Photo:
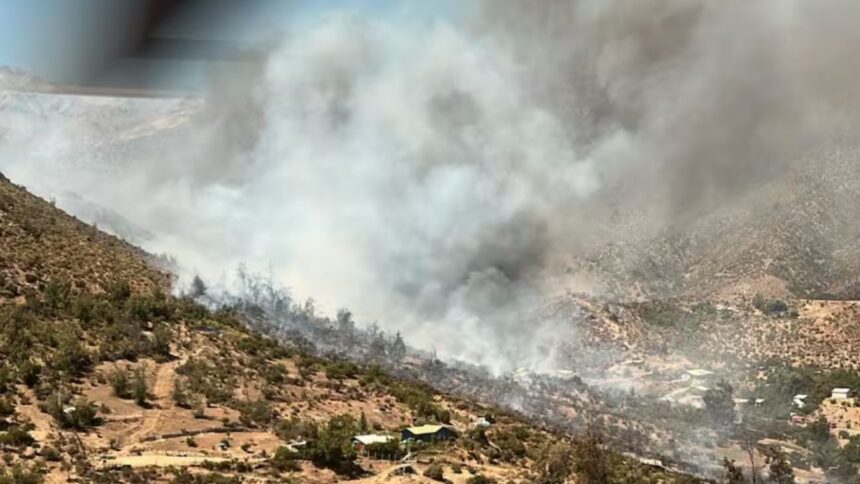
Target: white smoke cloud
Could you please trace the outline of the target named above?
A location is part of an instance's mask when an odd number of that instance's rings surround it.
[[[558,118],[532,104],[507,53],[474,43],[473,38],[444,24],[427,26],[421,36],[355,16],[335,16],[274,52],[260,88],[265,122],[247,168],[261,175],[244,183],[231,212],[249,208],[240,218],[242,255],[272,260],[278,277],[291,283],[303,294],[312,294],[329,308],[338,303],[346,304],[364,318],[377,319],[387,328],[404,330],[410,340],[425,347],[437,347],[439,354],[507,367],[519,353],[531,354],[539,327],[524,327],[522,299],[539,300],[536,292],[525,285],[553,238],[551,219],[559,208],[590,194],[597,183],[590,163],[579,159]],[[259,234],[248,248],[243,233]],[[500,347],[510,354],[498,357]]]
[[[409,343],[501,370],[519,366],[551,367],[555,344],[576,336],[572,323],[535,316],[548,290],[545,274],[556,256],[571,251],[600,228],[590,226],[605,213],[607,187],[627,189],[631,205],[655,197],[672,212],[746,189],[816,141],[820,129],[834,120],[822,106],[845,101],[817,83],[802,66],[834,67],[837,54],[818,58],[806,42],[789,36],[793,31],[827,32],[828,45],[838,45],[839,32],[826,31],[834,12],[849,5],[839,1],[812,17],[798,14],[800,2],[638,2],[555,1],[537,2],[487,1],[474,21],[402,22],[347,12],[292,26],[261,71],[251,78],[218,77],[207,101],[91,100],[6,93],[3,103],[21,112],[2,116],[0,163],[8,175],[46,194],[69,190],[120,213],[154,235],[145,248],[175,255],[187,273],[226,283],[239,263],[271,274],[301,297],[314,297],[328,313],[346,305],[363,321],[377,320],[386,329],[403,331]],[[843,87],[851,77],[843,67],[831,82]]]

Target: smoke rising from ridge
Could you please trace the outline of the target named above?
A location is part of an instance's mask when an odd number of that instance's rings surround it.
[[[271,273],[302,297],[314,296],[328,312],[348,305],[360,318],[404,333],[410,343],[501,370],[519,366],[551,368],[554,344],[576,335],[571,322],[542,318],[537,310],[551,288],[545,277],[560,257],[601,240],[599,223],[611,201],[623,209],[653,207],[655,227],[682,219],[779,175],[786,163],[832,138],[832,132],[856,119],[855,67],[847,60],[860,39],[849,21],[860,7],[848,1],[609,1],[488,1],[478,4],[472,17],[427,22],[371,18],[358,12],[338,12],[316,22],[291,25],[261,71],[251,78],[218,77],[203,106],[193,102],[122,101],[150,122],[107,127],[90,138],[80,136],[74,123],[40,120],[39,130],[22,129],[27,113],[3,120],[3,170],[42,193],[68,189],[119,212],[155,235],[146,248],[175,255],[188,272],[229,283],[229,274],[240,262]],[[124,116],[120,107],[90,107],[87,115]],[[31,107],[43,97],[15,95],[3,101]],[[63,99],[64,106],[97,101]]]

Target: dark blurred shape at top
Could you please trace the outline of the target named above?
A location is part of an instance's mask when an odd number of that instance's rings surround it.
[[[14,39],[2,39],[20,52],[26,61],[26,68],[48,83],[37,88],[49,92],[106,95],[153,96],[194,94],[204,89],[211,73],[226,70],[239,76],[245,71],[257,73],[267,41],[278,27],[276,20],[284,17],[277,14],[290,7],[290,0],[29,0],[14,8],[24,34]]]

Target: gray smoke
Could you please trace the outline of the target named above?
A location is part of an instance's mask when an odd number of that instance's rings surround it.
[[[533,3],[506,0],[485,2],[480,22],[490,36],[501,39],[528,71],[536,100],[566,123],[567,134],[592,154],[610,148],[613,154],[601,163],[600,170],[613,180],[627,180],[626,188],[664,197],[667,210],[678,213],[697,205],[714,205],[779,173],[786,162],[829,138],[831,132],[856,117],[858,66],[849,60],[860,38],[848,21],[860,8],[856,3],[839,0],[812,2],[774,0],[761,2],[673,0],[617,1],[606,2],[561,0]]]
[[[386,329],[403,331],[409,343],[503,370],[519,366],[552,369],[555,343],[577,336],[572,321],[542,318],[538,309],[547,296],[566,287],[548,276],[562,258],[602,240],[600,224],[610,209],[650,208],[655,226],[682,220],[781,174],[787,164],[853,126],[857,104],[855,64],[849,60],[860,35],[850,23],[860,8],[851,1],[551,0],[537,2],[486,0],[465,16],[431,21],[409,18],[372,18],[357,12],[340,12],[314,21],[289,26],[261,72],[238,78],[222,73],[202,107],[190,102],[152,108],[153,101],[121,101],[148,116],[152,141],[136,127],[108,129],[110,150],[79,144],[78,125],[51,124],[50,137],[18,136],[8,127],[3,170],[35,188],[54,179],[86,198],[116,210],[155,235],[147,248],[175,255],[187,272],[229,286],[232,270],[243,262],[290,285],[298,297],[314,296],[328,312],[347,305],[364,321],[377,320]],[[28,145],[54,139],[40,171],[25,161]],[[103,158],[112,169],[68,164],[70,154]]]

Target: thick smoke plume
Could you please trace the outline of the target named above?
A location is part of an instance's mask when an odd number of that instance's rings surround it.
[[[538,309],[545,297],[567,286],[546,276],[556,271],[560,259],[604,241],[599,223],[612,210],[636,208],[652,215],[654,227],[677,222],[779,175],[786,163],[832,139],[832,133],[854,124],[857,74],[850,55],[860,36],[850,23],[860,9],[856,2],[655,0],[545,1],[487,0],[468,11],[431,21],[397,17],[373,18],[360,12],[337,12],[313,22],[285,23],[286,34],[254,77],[218,76],[206,101],[125,101],[120,105],[85,99],[46,100],[37,96],[7,95],[3,103],[17,106],[15,117],[3,117],[3,171],[43,193],[73,192],[120,213],[153,235],[146,248],[174,255],[187,272],[229,285],[233,268],[243,262],[290,285],[298,297],[314,296],[328,312],[347,305],[362,319],[402,332],[410,343],[501,370],[519,366],[551,368],[554,344],[576,336],[571,322],[543,319]],[[70,108],[126,120],[129,108],[147,122],[103,126],[91,139],[78,133],[80,122],[54,121]],[[49,112],[32,121],[33,105]],[[38,131],[28,131],[24,122],[38,122]]]

